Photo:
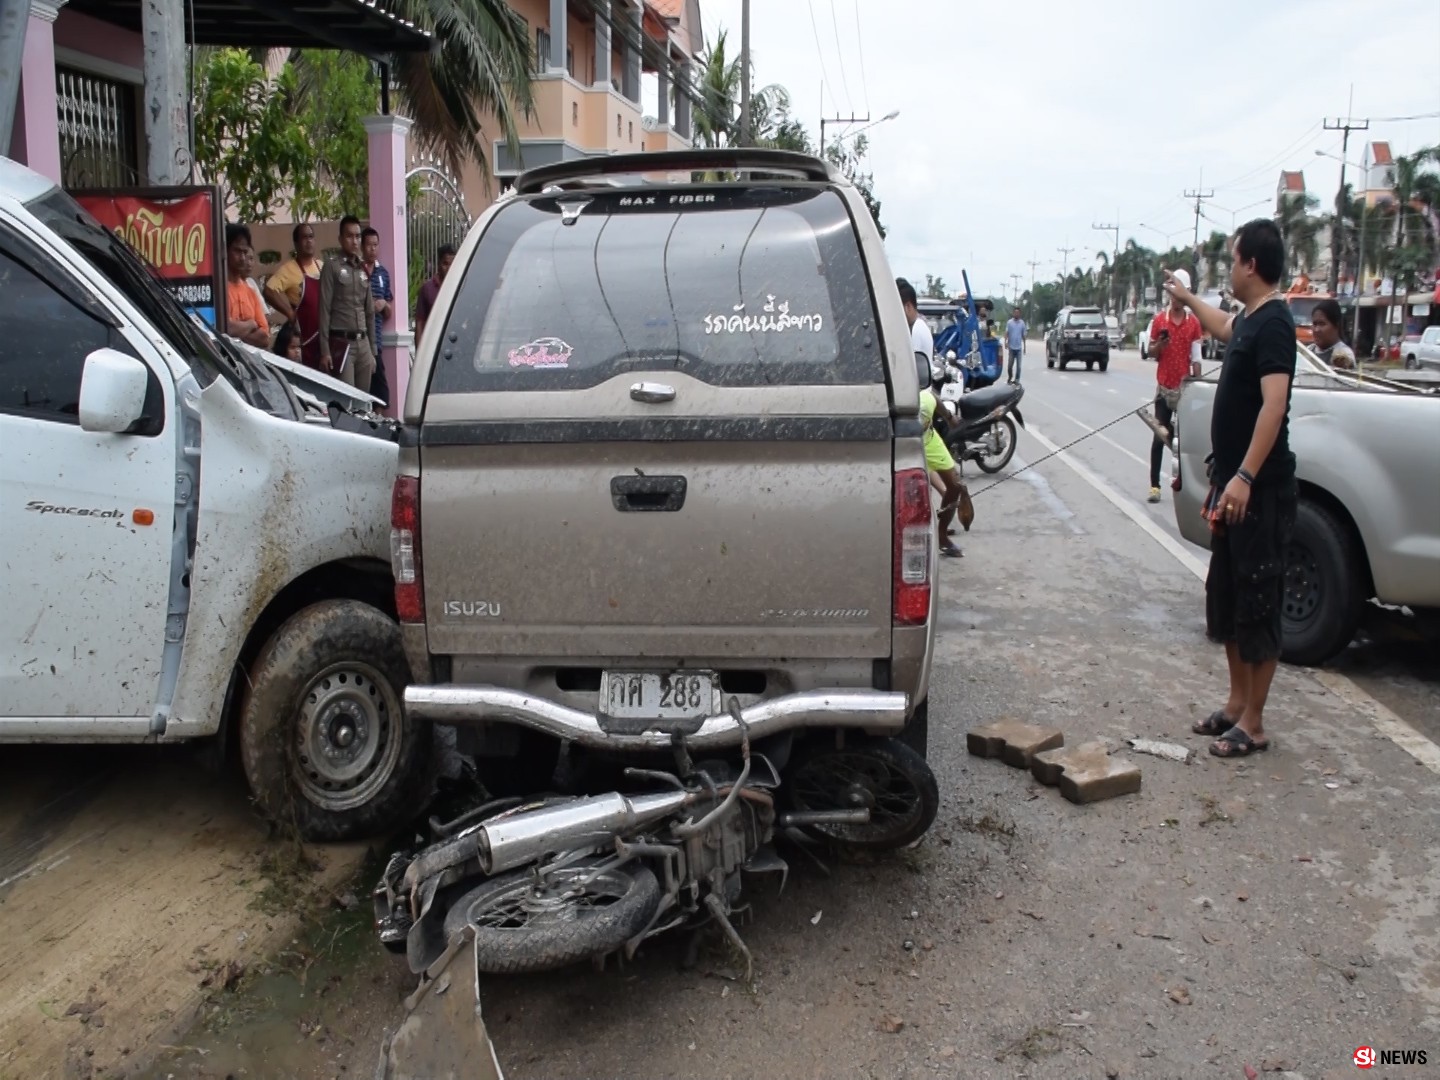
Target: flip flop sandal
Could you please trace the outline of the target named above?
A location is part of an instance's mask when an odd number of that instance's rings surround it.
[[[1244,757],[1257,752],[1263,752],[1269,749],[1270,743],[1268,739],[1262,743],[1256,743],[1238,724],[1222,734],[1211,746],[1209,752],[1214,756],[1222,758],[1233,758]]]
[[[1202,721],[1197,722],[1192,725],[1192,732],[1199,735],[1204,735],[1214,738],[1218,737],[1235,726],[1236,721],[1232,720],[1224,714],[1223,710],[1216,710]]]
[[[963,551],[955,544],[948,542],[940,546],[940,555],[952,558],[959,558],[963,557]]]

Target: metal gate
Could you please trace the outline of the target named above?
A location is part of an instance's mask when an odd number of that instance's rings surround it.
[[[58,129],[62,168],[62,181],[66,187],[132,186],[138,182],[138,153],[136,88],[128,84],[89,73],[56,67]]]
[[[441,245],[448,244],[458,247],[465,237],[472,220],[465,207],[463,195],[455,178],[437,163],[423,160],[413,165],[406,175],[407,207],[407,224],[412,297],[418,294],[418,286],[435,272],[436,252]]]

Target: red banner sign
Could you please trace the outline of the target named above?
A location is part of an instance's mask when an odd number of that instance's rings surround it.
[[[152,266],[181,305],[198,313],[211,325],[223,329],[225,273],[223,259],[223,235],[217,190],[209,186],[145,189],[96,189],[72,192],[77,201],[104,226],[118,235]]]

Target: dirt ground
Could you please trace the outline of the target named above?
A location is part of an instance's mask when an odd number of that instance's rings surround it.
[[[203,1000],[233,987],[258,960],[281,950],[299,929],[298,896],[339,886],[353,875],[366,849],[361,845],[309,850],[268,837],[237,784],[206,773],[189,750],[145,748],[6,747],[0,761],[0,933],[7,946],[0,953],[0,1078],[124,1076],[150,1060],[157,1048],[190,1027]]]

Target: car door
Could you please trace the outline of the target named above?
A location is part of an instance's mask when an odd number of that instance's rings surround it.
[[[53,718],[74,719],[76,726],[102,718],[144,718],[154,710],[164,649],[175,515],[176,423],[172,420],[174,384],[152,347],[62,263],[8,223],[0,222],[0,425],[0,597],[5,610],[0,639],[0,730],[31,717],[53,732]],[[151,371],[142,434],[86,433],[79,424],[80,388],[87,355],[106,347],[140,357]]]

